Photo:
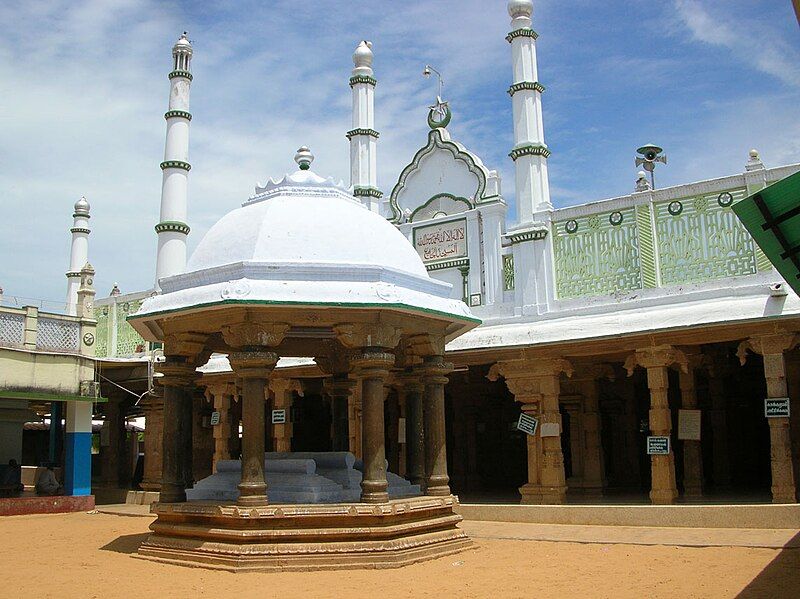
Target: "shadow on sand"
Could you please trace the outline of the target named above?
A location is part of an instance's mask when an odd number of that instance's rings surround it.
[[[102,550],[125,554],[132,554],[136,553],[140,545],[146,540],[150,533],[146,533],[134,534],[121,536],[100,548]]]
[[[800,546],[800,533],[797,533],[779,553],[741,592],[737,597],[742,599],[763,598],[796,598],[800,592]]]

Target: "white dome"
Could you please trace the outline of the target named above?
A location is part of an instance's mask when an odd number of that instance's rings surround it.
[[[367,209],[342,188],[310,171],[298,171],[282,181],[257,189],[257,193],[248,203],[224,216],[205,235],[187,263],[186,272],[193,272],[241,262],[252,262],[281,265],[300,264],[340,265],[347,271],[351,265],[378,266],[427,277],[427,272],[421,258],[400,231],[381,216]]]

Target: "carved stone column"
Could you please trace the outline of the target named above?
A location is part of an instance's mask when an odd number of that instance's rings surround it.
[[[207,388],[206,395],[213,403],[214,411],[219,414],[219,423],[213,426],[214,446],[214,452],[212,462],[212,471],[217,472],[217,462],[231,459],[230,445],[231,429],[231,416],[230,411],[233,394],[227,385]]]
[[[274,451],[279,452],[290,452],[293,430],[293,425],[291,421],[291,410],[293,402],[293,397],[295,392],[302,396],[303,392],[300,383],[297,379],[283,379],[272,377],[269,382],[269,387],[274,396],[274,400],[273,409],[286,411],[286,421],[283,423],[272,424],[273,446]]]
[[[146,491],[159,491],[161,486],[162,470],[163,425],[163,389],[157,389],[158,394],[152,393],[143,401],[143,405],[145,420],[144,443],[144,468],[141,488]]]
[[[587,496],[597,497],[602,496],[605,485],[605,480],[601,434],[601,419],[599,411],[600,381],[601,377],[613,378],[613,369],[607,365],[600,365],[590,368],[588,373],[590,376],[579,381],[581,393],[583,397],[582,409],[584,452],[584,469],[583,476],[585,492]]]
[[[521,406],[523,412],[540,420],[536,435],[527,435],[528,471],[528,483],[520,488],[522,504],[559,504],[564,502],[567,489],[561,445],[561,416],[559,410],[560,376],[562,372],[571,377],[573,370],[572,365],[566,360],[559,358],[538,358],[498,363],[490,369],[489,380],[496,380],[498,375],[504,376],[509,389]],[[542,437],[542,427],[547,427],[546,436]]]
[[[184,406],[186,402],[186,395],[190,396],[196,376],[194,363],[183,356],[168,356],[163,363],[159,364],[158,369],[163,375],[159,380],[164,390],[162,460],[162,478],[160,492],[160,501],[166,503],[185,502],[185,464],[186,438],[191,442],[191,418],[186,422],[184,415]]]
[[[353,357],[351,361],[352,367],[358,371],[362,389],[362,433],[363,471],[361,501],[368,503],[383,503],[388,501],[388,485],[386,477],[386,464],[384,418],[384,385],[394,361],[394,356],[377,348],[366,348],[362,353]]]
[[[453,370],[452,364],[445,362],[443,356],[430,356],[424,358],[423,364],[420,369],[423,377],[424,389],[424,439],[425,461],[425,495],[442,496],[451,494],[447,469],[445,402],[444,388],[448,381],[447,374]]]
[[[763,356],[764,366],[768,398],[788,398],[788,393],[784,352],[793,348],[800,340],[799,335],[781,333],[750,338],[740,344],[738,354],[742,363],[746,360],[747,348]],[[772,503],[796,503],[796,490],[793,470],[791,448],[790,422],[788,417],[773,417],[768,419],[770,434],[772,482]]]
[[[728,412],[726,387],[725,382],[730,379],[733,371],[729,353],[725,347],[717,347],[707,353],[707,366],[709,378],[709,396],[711,404],[711,409],[709,413],[712,435],[712,474],[715,489],[728,488],[731,483],[729,453],[727,416]]]
[[[657,346],[636,351],[626,362],[625,367],[630,377],[637,365],[646,368],[650,399],[649,425],[652,435],[671,437],[672,427],[672,419],[668,401],[668,370],[671,365],[678,364],[682,370],[687,370],[688,359],[682,352],[670,346]],[[673,504],[677,497],[674,457],[671,441],[668,455],[651,455],[651,484],[650,499],[653,504]]]
[[[102,427],[106,432],[107,446],[101,443],[102,473],[102,481],[107,487],[117,488],[120,484],[122,466],[129,467],[127,457],[122,451],[122,447],[125,434],[125,415],[123,406],[121,401],[114,399],[105,404],[105,420]],[[101,439],[105,435],[101,434]]]
[[[402,386],[405,400],[406,418],[406,478],[413,484],[420,485],[424,490],[425,476],[425,448],[424,425],[423,393],[424,389],[420,373],[415,370],[406,374],[398,380]]]
[[[264,471],[265,435],[265,393],[269,377],[278,361],[278,355],[273,352],[250,349],[252,350],[232,353],[229,358],[232,369],[242,381],[242,465],[238,504],[251,506],[267,504],[267,490]]]
[[[325,388],[331,399],[332,409],[333,451],[350,451],[350,428],[349,409],[350,399],[357,382],[348,378],[348,374],[336,374],[325,380]]]
[[[703,497],[703,469],[701,441],[693,440],[683,440],[683,476],[684,498],[689,499],[698,499]],[[695,354],[689,355],[688,372],[679,371],[679,380],[681,395],[681,408],[689,410],[698,410],[697,394],[695,382],[695,371],[702,361],[702,356]]]

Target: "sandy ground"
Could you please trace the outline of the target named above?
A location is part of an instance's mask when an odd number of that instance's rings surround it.
[[[148,532],[149,518],[80,513],[61,515],[14,516],[0,519],[0,597],[162,597],[167,598],[212,597],[273,597],[288,598],[355,597],[444,597],[448,598],[489,597],[496,599],[507,597],[800,597],[800,548],[694,547],[561,543],[530,540],[492,538],[492,523],[483,523],[476,532],[476,550],[395,570],[368,570],[298,573],[239,574],[159,564],[131,557]]]

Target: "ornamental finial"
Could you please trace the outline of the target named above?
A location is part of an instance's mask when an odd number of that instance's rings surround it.
[[[526,18],[531,18],[533,10],[533,4],[532,0],[510,0],[508,3],[508,14],[514,19],[521,17]]]
[[[310,166],[313,161],[315,157],[307,146],[302,146],[298,149],[294,158],[295,162],[299,165],[300,170],[309,170]]]
[[[86,198],[82,196],[74,205],[74,210],[76,214],[84,215],[88,215],[90,210],[90,206]]]
[[[357,47],[353,55],[353,60],[355,68],[371,68],[373,63],[374,56],[372,50],[373,45],[371,41],[363,40]]]

